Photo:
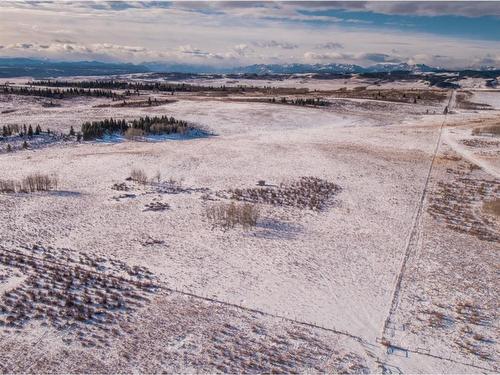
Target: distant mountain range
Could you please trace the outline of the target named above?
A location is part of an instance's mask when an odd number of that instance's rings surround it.
[[[334,64],[300,64],[270,65],[253,65],[240,68],[236,68],[242,73],[273,74],[281,73],[288,74],[315,73],[349,73],[353,74],[358,73],[388,72],[397,71],[422,72],[428,72],[441,70],[424,65],[409,65],[404,63],[398,64],[378,64],[367,67],[351,64]]]
[[[25,58],[0,58],[0,77],[5,78],[28,76],[36,78],[67,76],[78,76],[122,74],[148,72],[149,70],[146,66],[123,63],[108,63],[93,61],[63,62]]]
[[[441,71],[441,69],[428,66],[423,64],[411,65],[405,63],[395,64],[378,64],[367,67],[351,64],[339,64],[335,63],[329,64],[258,64],[233,68],[220,68],[209,66],[172,64],[157,62],[147,62],[142,64],[147,67],[153,72],[203,73],[258,74],[260,75],[267,74],[295,74],[318,73],[348,74],[386,72],[398,71],[419,72],[430,72]]]
[[[199,74],[203,73],[214,74],[255,74],[259,75],[280,74],[304,74],[308,73],[327,74],[351,74],[401,72],[419,73],[442,72],[450,71],[441,68],[433,67],[422,64],[411,65],[404,63],[391,63],[377,64],[367,67],[351,64],[258,64],[233,68],[227,68],[202,65],[156,62],[145,62],[141,64],[119,63],[109,63],[93,61],[65,62],[25,58],[0,58],[0,78],[28,76],[39,78],[69,76],[87,76],[112,75],[136,73],[157,73],[170,72]],[[496,69],[488,67],[477,70],[482,71],[489,71]]]

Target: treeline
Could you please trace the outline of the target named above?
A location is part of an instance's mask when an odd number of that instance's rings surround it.
[[[109,90],[100,90],[77,88],[70,88],[63,90],[60,89],[20,87],[3,85],[0,89],[0,93],[30,96],[37,96],[56,99],[61,99],[69,97],[81,96],[100,97],[112,98],[115,99],[122,98],[128,94],[123,95],[115,93]]]
[[[28,85],[38,86],[53,87],[68,87],[100,89],[109,89],[107,90],[116,89],[131,89],[132,84],[131,86],[127,81],[108,80],[75,81],[46,80],[38,80],[25,83]]]
[[[439,76],[435,75],[437,76],[428,76],[426,77],[426,81],[428,81],[430,86],[432,86],[444,89],[456,89],[461,88],[459,84],[454,82],[450,82],[453,80],[457,80],[453,77],[452,78],[445,76]]]
[[[242,85],[234,86],[219,85],[221,86],[207,85],[197,85],[182,83],[152,82],[132,82],[116,80],[100,80],[78,81],[48,80],[38,80],[25,83],[28,85],[37,86],[56,87],[60,88],[65,87],[72,87],[86,89],[124,90],[137,93],[140,91],[149,91],[166,92],[172,94],[176,92],[203,92],[210,91],[236,93],[245,92],[268,91],[276,93],[283,93],[287,92],[302,93],[309,91],[307,89],[289,88],[279,88],[267,86],[263,87]]]
[[[151,117],[147,116],[128,122],[125,120],[116,120],[112,118],[99,121],[87,122],[82,124],[81,131],[84,140],[89,140],[101,137],[107,134],[111,134],[116,133],[123,134],[131,129],[138,130],[133,134],[171,134],[175,133],[184,134],[189,130],[192,129],[186,121],[178,120],[173,117],[164,116],[158,117],[159,116]]]
[[[270,102],[275,103],[288,104],[292,105],[305,106],[328,106],[330,103],[322,99],[318,98],[304,98],[288,99],[285,97],[283,97],[279,99],[273,98],[269,99]]]
[[[145,90],[149,91],[170,92],[172,93],[177,91],[182,92],[215,91],[241,91],[244,87],[226,87],[225,85],[217,86],[207,86],[193,85],[182,83],[177,84],[157,82],[152,83],[142,82],[132,82],[112,80],[73,81],[43,80],[38,81],[28,82],[27,84],[35,86],[58,87],[73,87],[86,89],[90,88],[97,89],[104,89],[127,90],[136,92]]]

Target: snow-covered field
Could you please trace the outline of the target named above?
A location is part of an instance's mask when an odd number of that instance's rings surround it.
[[[296,77],[284,78],[279,80],[275,80],[237,79],[226,78],[214,79],[190,79],[174,82],[182,82],[194,84],[211,85],[218,86],[222,85],[231,86],[237,86],[241,85],[248,86],[265,87],[298,88],[308,88],[314,90],[337,90],[343,88],[367,87],[376,89],[382,87],[386,88],[405,89],[424,89],[429,87],[424,81],[415,82],[405,81],[397,81],[380,83],[378,79],[361,78],[355,77],[348,79],[341,78],[337,79],[318,79],[305,76],[303,77]]]
[[[490,105],[493,109],[499,110],[500,108],[500,90],[489,90],[479,91],[479,90],[474,92],[473,100],[482,103]]]
[[[471,133],[466,120],[484,121],[498,115],[497,111],[464,112],[443,116],[446,101],[429,105],[346,99],[338,105],[316,108],[189,95],[169,104],[148,108],[96,107],[107,99],[79,98],[61,101],[59,107],[44,107],[36,97],[1,97],[0,125],[36,124],[66,133],[84,122],[108,118],[133,119],[141,116],[166,115],[189,121],[212,132],[210,137],[152,142],[126,141],[115,143],[59,141],[49,147],[0,154],[1,179],[19,180],[35,171],[59,176],[57,189],[49,192],[0,194],[0,252],[34,257],[39,266],[20,266],[18,261],[3,259],[0,270],[0,288],[14,290],[27,283],[22,274],[38,276],[49,259],[59,259],[76,274],[75,267],[91,267],[65,257],[97,260],[92,272],[110,272],[117,281],[124,269],[136,266],[151,273],[155,287],[133,291],[141,301],[140,306],[115,308],[108,323],[67,319],[68,326],[28,314],[16,325],[0,325],[0,338],[9,345],[0,354],[5,372],[270,372],[377,372],[388,371],[448,373],[497,372],[498,320],[495,303],[486,294],[499,295],[493,269],[498,252],[498,216],[482,222],[493,241],[481,239],[468,231],[458,233],[428,209],[445,181],[450,183],[449,169],[461,171],[475,161],[456,150],[459,131]],[[322,211],[259,203],[260,216],[255,227],[223,229],[213,226],[206,216],[206,208],[228,201],[227,190],[256,188],[260,179],[269,187],[299,180],[308,175],[337,184],[341,189]],[[473,322],[429,326],[430,299],[444,310],[457,308],[452,304],[470,300],[489,318]],[[485,193],[473,201],[480,207],[481,199],[498,199],[498,180],[484,164],[476,163],[485,170],[472,170],[466,178],[490,181]],[[483,357],[457,344],[463,338],[465,326],[487,338],[479,343]],[[143,185],[127,179],[132,169],[142,169],[154,182]],[[443,120],[446,129],[428,182],[429,169]],[[389,314],[400,274],[402,278],[399,308]],[[415,227],[418,233],[417,246],[408,247],[409,237]],[[468,288],[471,279],[480,283],[483,295]],[[499,154],[488,157],[487,165],[498,166]],[[471,270],[481,269],[485,279],[471,278]],[[469,263],[459,256],[461,252],[467,253]],[[389,315],[390,330],[383,329]],[[79,291],[73,282],[67,290]],[[169,207],[163,210],[148,209],[156,206]],[[97,308],[107,309],[103,301]]]

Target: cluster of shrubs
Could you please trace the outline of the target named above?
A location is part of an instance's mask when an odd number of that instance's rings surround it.
[[[238,225],[241,225],[245,229],[256,226],[260,215],[259,207],[249,203],[239,204],[232,202],[230,203],[221,203],[210,206],[206,208],[205,213],[206,217],[211,221],[214,226],[219,226],[226,229],[233,228]]]
[[[67,264],[57,263],[52,260],[67,257],[67,254],[54,253],[44,248],[44,257],[31,256],[17,250],[0,252],[0,265],[16,268],[28,277],[21,285],[0,295],[0,326],[15,327],[20,328],[35,320],[47,323],[58,329],[66,328],[68,324],[79,324],[79,329],[89,331],[90,335],[77,335],[83,344],[95,345],[96,343],[87,342],[89,336],[104,343],[105,336],[118,333],[116,324],[130,313],[145,303],[147,294],[155,287],[150,273],[143,271],[142,266],[126,269],[128,277],[123,277],[115,271],[117,263],[121,268],[121,262],[116,261],[112,264],[106,264],[107,273],[102,273],[102,260],[81,253],[79,260],[67,259]],[[115,329],[110,329],[110,325],[115,325]]]
[[[483,210],[492,215],[494,215],[498,217],[500,217],[500,199],[498,198],[495,199],[490,201],[488,201],[483,203]]]
[[[496,136],[500,136],[500,123],[497,124],[484,126],[483,126],[475,128],[472,130],[472,134],[477,136],[484,135]]]
[[[170,209],[170,205],[168,203],[160,202],[152,202],[150,203],[145,205],[145,207],[144,211],[162,211]]]
[[[176,180],[171,177],[167,180],[162,180],[162,177],[160,171],[157,171],[155,175],[150,178],[144,170],[139,168],[133,168],[130,173],[130,176],[126,180],[135,182],[142,185],[147,185],[154,186],[155,190],[159,193],[175,194],[180,193],[186,192],[201,191],[205,191],[205,188],[187,188],[182,186],[182,180]],[[115,190],[129,190],[127,185],[124,183],[119,184],[114,184],[112,188]]]
[[[69,97],[84,96],[114,98],[114,99],[123,97],[123,95],[118,94],[108,90],[94,90],[88,89],[70,88],[63,90],[58,89],[42,88],[16,87],[6,85],[1,88],[1,92],[5,94],[11,94],[29,96],[37,96],[49,98],[61,99]]]
[[[149,180],[147,175],[145,171],[141,169],[137,168],[135,168],[131,170],[130,175],[130,180],[131,180],[138,183],[143,185],[147,184]]]
[[[231,199],[255,203],[264,203],[282,206],[290,206],[315,210],[320,210],[325,207],[331,197],[340,191],[340,187],[333,183],[314,177],[301,177],[299,180],[286,184],[281,183],[279,187],[269,186],[264,186],[255,188],[239,189],[229,190]]]
[[[175,133],[184,134],[188,132],[191,128],[186,121],[178,120],[173,117],[163,116],[159,117],[157,116],[151,117],[147,116],[128,122],[125,120],[116,120],[112,118],[101,121],[86,122],[82,124],[81,131],[84,140],[88,140],[101,137],[106,134],[111,134],[115,133],[124,134],[128,136],[140,136],[146,134],[171,134]]]
[[[276,103],[293,105],[304,106],[327,106],[331,103],[320,98],[305,98],[287,99],[286,97],[282,97],[278,100],[274,97],[268,100],[272,103]]]
[[[496,223],[494,218],[484,215],[478,214],[475,208],[479,201],[484,203],[488,208],[488,202],[494,201],[499,196],[500,190],[500,184],[494,180],[482,180],[465,177],[456,177],[450,182],[438,182],[437,187],[430,199],[430,203],[427,209],[430,214],[436,219],[445,223],[450,228],[458,232],[464,233],[475,236],[484,241],[496,242],[500,242],[500,233],[495,228]],[[455,171],[451,170],[448,172],[452,173]]]
[[[48,175],[39,173],[35,173],[27,176],[20,181],[10,180],[0,180],[0,193],[18,193],[16,192],[28,193],[40,191],[47,191],[57,189],[58,184],[58,180],[57,176],[53,175]]]

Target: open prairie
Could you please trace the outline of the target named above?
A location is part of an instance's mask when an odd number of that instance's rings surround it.
[[[16,129],[0,139],[0,340],[0,365],[3,373],[232,372],[405,372],[444,373],[498,372],[498,268],[500,168],[500,91],[481,88],[433,89],[424,84],[359,82],[358,78],[324,81],[305,77],[297,85],[255,80],[229,83],[226,90],[212,89],[228,82],[191,79],[187,84],[199,87],[194,91],[141,89],[128,94],[122,89],[109,89],[116,98],[89,94],[52,97],[15,92],[0,92],[0,129]],[[126,121],[128,130],[93,137],[82,124],[112,119]],[[149,135],[131,122],[148,116],[185,129]],[[8,88],[35,90],[46,86],[29,86],[29,79],[11,79]],[[144,74],[117,78],[130,83],[153,82]],[[33,127],[35,135],[25,131],[24,125]]]

